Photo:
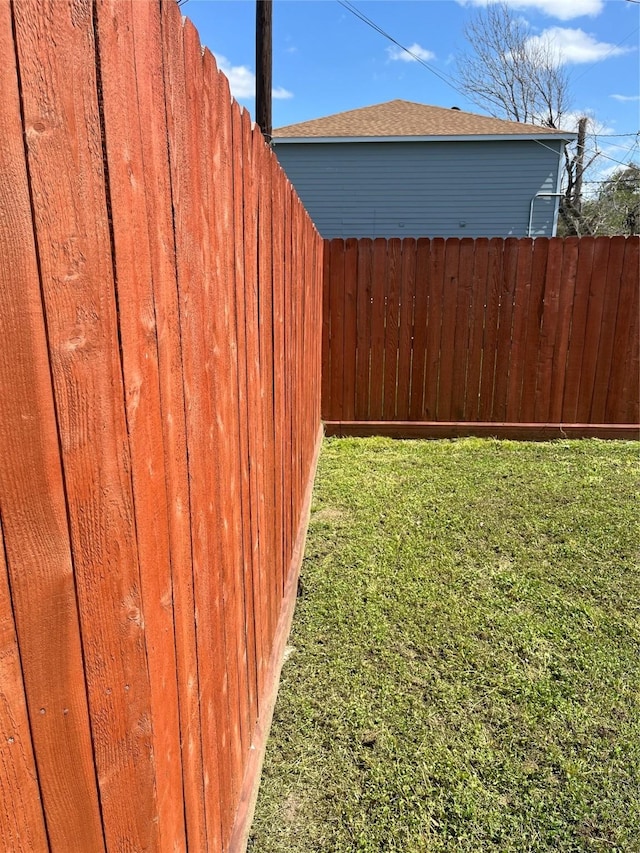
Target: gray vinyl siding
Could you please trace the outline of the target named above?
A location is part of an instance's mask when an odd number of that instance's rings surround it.
[[[553,140],[540,144],[531,140],[412,142],[280,143],[275,139],[275,150],[282,165],[322,236],[326,237],[457,236],[486,237],[526,236],[531,200],[538,192],[555,192],[562,141]],[[540,198],[535,201],[532,232],[533,236],[552,236],[558,199]]]

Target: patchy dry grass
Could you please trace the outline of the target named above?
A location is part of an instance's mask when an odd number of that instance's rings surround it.
[[[590,851],[640,852],[640,582],[636,494],[639,445],[625,442],[567,441],[542,444],[473,440],[430,442],[327,440],[321,458],[298,605],[267,755],[257,813],[249,848],[254,853],[331,853],[396,851],[404,853],[502,853]]]

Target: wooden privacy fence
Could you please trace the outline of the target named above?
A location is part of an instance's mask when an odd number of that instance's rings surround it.
[[[174,3],[130,0],[4,0],[0,4],[0,253],[0,519],[0,850],[13,852],[224,851],[242,849],[295,595],[320,431],[320,360],[322,242],[260,133],[230,97],[228,83]]]
[[[640,237],[485,239],[336,239],[324,242],[324,273],[322,412],[328,434],[429,436],[475,434],[534,438],[565,434],[637,437],[639,372],[638,315]]]

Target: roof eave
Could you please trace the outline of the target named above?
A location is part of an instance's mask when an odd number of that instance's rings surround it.
[[[455,135],[396,136],[331,136],[327,137],[299,136],[273,136],[272,140],[273,144],[310,143],[351,143],[380,142],[443,142],[486,141],[531,141],[538,140],[571,142],[578,137],[576,133],[558,131],[544,134],[489,134]]]

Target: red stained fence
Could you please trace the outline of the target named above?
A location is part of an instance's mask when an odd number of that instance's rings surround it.
[[[364,435],[375,433],[412,436],[479,434],[537,438],[557,434],[637,437],[639,412],[639,237],[484,239],[336,239],[325,242],[322,411],[328,433]]]
[[[261,135],[230,97],[227,82],[174,2],[127,0],[4,0],[0,5],[0,249],[0,521],[0,849],[8,851],[222,851],[242,849],[295,595],[319,437],[322,242]]]

